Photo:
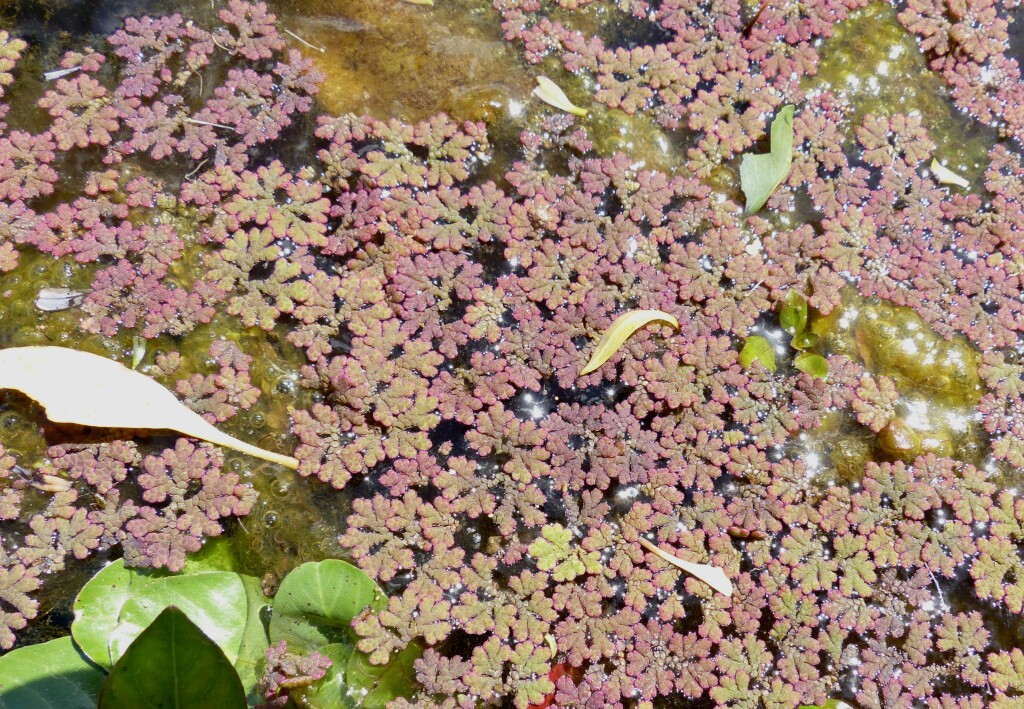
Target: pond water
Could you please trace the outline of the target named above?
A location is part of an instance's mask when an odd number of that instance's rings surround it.
[[[560,706],[794,706],[836,696],[865,707],[1017,706],[1024,682],[1000,670],[1021,641],[1021,454],[1019,266],[1012,183],[1020,150],[1003,119],[981,120],[960,108],[935,58],[890,4],[594,2],[296,0],[271,4],[284,46],[249,62],[266,75],[287,50],[301,52],[324,77],[310,111],[230,157],[231,140],[165,156],[100,140],[63,150],[54,191],[23,198],[68,251],[3,221],[0,238],[17,247],[18,263],[0,274],[1,346],[53,344],[104,354],[159,380],[241,439],[301,458],[301,473],[226,451],[223,469],[259,493],[248,515],[217,519],[240,570],[263,579],[268,589],[304,560],[351,558],[405,605],[380,633],[430,637],[414,620],[441,606],[447,626],[426,643],[435,657],[464,659],[468,685],[420,667],[424,706],[540,705],[559,676]],[[142,55],[116,57],[106,40],[129,16],[178,14],[213,27],[224,2],[54,2],[7,4],[0,25],[29,42],[5,95],[8,129],[42,133],[53,121],[36,103],[65,52],[91,47],[109,59],[96,73],[107,86],[126,86]],[[55,491],[37,489],[42,471],[71,481],[85,510],[101,509],[111,498],[88,478],[102,447],[133,439],[141,458],[174,446],[175,438],[52,426],[36,404],[11,391],[0,395],[0,442],[19,464],[5,484],[20,495],[20,516],[2,523],[5,563],[30,541],[27,520],[46,511]],[[766,127],[785,103],[797,106],[797,153],[791,177],[756,217],[742,214],[741,155],[769,150]],[[122,547],[104,542],[42,578],[35,619],[16,635],[23,645],[67,633],[76,591]],[[612,316],[636,308],[659,308],[680,317],[679,333],[647,327],[594,375],[575,377]],[[778,311],[790,289],[810,300],[811,351],[830,359],[824,383],[800,374]],[[243,51],[220,56],[161,80],[191,103],[206,101],[248,60]],[[701,563],[723,566],[738,587],[729,601],[637,548],[638,535]],[[100,234],[98,225],[120,222],[181,238],[158,268]],[[536,558],[542,528],[573,531],[560,559],[599,559],[600,567],[560,578]],[[574,122],[530,95],[543,73],[590,113]],[[201,294],[212,283],[228,284],[208,299],[209,311],[179,326],[153,303],[188,309],[173,291]],[[736,354],[755,333],[773,343],[778,369],[740,368]],[[308,207],[259,248],[231,240],[276,227],[258,212],[293,206]],[[85,304],[47,313],[35,304],[41,288],[81,290]],[[101,303],[99,278],[122,261],[137,271]],[[77,473],[50,445],[99,443]],[[936,184],[932,157],[968,181],[967,190]],[[290,174],[274,187],[256,170],[276,161]],[[152,501],[129,477],[119,500]],[[113,202],[91,221],[85,199]],[[191,126],[227,121],[194,111]],[[89,187],[108,168],[113,189]],[[316,115],[375,118],[318,123]]]

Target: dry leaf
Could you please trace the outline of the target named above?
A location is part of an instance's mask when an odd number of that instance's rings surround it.
[[[633,310],[617,317],[601,337],[593,354],[579,376],[588,374],[596,370],[608,360],[635,331],[653,321],[664,321],[678,330],[679,324],[675,317],[660,310]]]
[[[61,347],[33,346],[0,349],[0,389],[15,389],[41,404],[52,422],[114,428],[171,430],[295,469],[299,462],[291,457],[267,451],[239,440],[219,430],[183,404],[168,390],[155,381],[116,362],[94,354]]]
[[[933,158],[931,165],[931,170],[938,182],[945,184],[949,184],[964,188],[969,188],[969,182],[964,178],[942,165],[935,159]]]
[[[43,74],[44,80],[51,81],[64,77],[79,71],[82,67],[73,67],[71,68],[61,69],[48,71]]]
[[[133,356],[131,368],[133,370],[137,370],[145,356],[147,349],[147,341],[143,338],[137,335],[133,336]]]
[[[80,304],[86,291],[63,288],[41,288],[38,293],[35,302],[35,306],[40,310],[48,312],[63,310]]]
[[[718,592],[731,597],[733,592],[733,587],[731,582],[720,568],[713,566],[688,562],[679,558],[672,554],[663,550],[643,537],[638,537],[638,542],[647,549],[661,558],[706,583]]]
[[[577,106],[570,101],[562,89],[550,79],[544,76],[538,76],[537,79],[538,86],[533,90],[533,95],[552,106],[566,112],[582,117],[587,116],[587,110]]]

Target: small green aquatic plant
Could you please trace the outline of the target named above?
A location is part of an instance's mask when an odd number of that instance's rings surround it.
[[[382,611],[387,598],[365,573],[344,561],[332,559],[302,564],[285,577],[273,599],[265,596],[256,578],[193,561],[181,575],[126,568],[122,560],[107,565],[84,586],[75,602],[71,636],[14,650],[0,657],[0,709],[18,709],[30,705],[39,709],[73,709],[99,706],[106,709],[153,706],[187,709],[210,707],[232,709],[267,701],[267,706],[284,706],[289,697],[320,707],[375,707],[411,692],[414,685],[412,663],[422,652],[415,643],[377,665],[371,665],[366,655],[355,648],[354,619]],[[188,693],[204,689],[210,694],[203,702]]]
[[[782,305],[779,316],[780,327],[791,336],[790,345],[800,352],[793,358],[793,365],[799,370],[819,379],[823,379],[827,376],[828,368],[828,361],[823,357],[815,353],[806,351],[818,342],[820,336],[806,329],[809,322],[808,304],[807,299],[798,290],[790,289]]]
[[[819,379],[824,379],[828,372],[828,361],[820,355],[805,351],[816,344],[819,338],[817,334],[807,330],[808,320],[808,300],[796,290],[790,289],[780,309],[779,322],[782,329],[791,336],[790,346],[799,351],[793,359],[793,367]],[[745,369],[749,369],[755,361],[761,363],[769,372],[775,372],[777,368],[775,351],[768,339],[758,335],[753,335],[746,338],[744,345],[739,354],[739,362]]]

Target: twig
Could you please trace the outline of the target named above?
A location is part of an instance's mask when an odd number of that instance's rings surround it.
[[[222,124],[211,122],[201,120],[192,118],[186,118],[185,121],[189,123],[214,127],[226,129],[231,130],[235,130],[234,127]]]
[[[292,37],[301,43],[310,48],[319,51],[321,54],[326,52],[325,48],[315,45],[309,42],[297,34],[290,30],[284,27],[284,32]]]

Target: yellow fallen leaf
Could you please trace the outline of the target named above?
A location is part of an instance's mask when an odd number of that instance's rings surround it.
[[[937,160],[933,158],[931,165],[932,172],[940,183],[945,184],[951,184],[965,189],[969,187],[969,182],[964,178],[942,165]]]
[[[295,458],[268,451],[241,441],[219,430],[181,403],[171,392],[155,381],[114,361],[94,354],[61,347],[31,346],[0,349],[0,388],[20,391],[43,406],[49,419],[54,422],[113,428],[172,430],[294,469],[299,466]]]
[[[675,317],[660,310],[634,310],[623,314],[616,318],[600,339],[594,352],[584,369],[580,373],[580,377],[596,370],[608,360],[635,331],[653,321],[663,321],[678,329],[679,325]]]
[[[731,597],[733,593],[733,587],[731,582],[720,568],[713,566],[689,562],[679,558],[672,554],[663,550],[643,537],[638,537],[638,542],[647,549],[669,563],[674,565],[704,582],[718,592]]]
[[[572,103],[561,88],[551,80],[544,76],[538,76],[537,79],[538,86],[533,90],[533,95],[552,106],[566,112],[582,117],[587,116],[587,110]]]

